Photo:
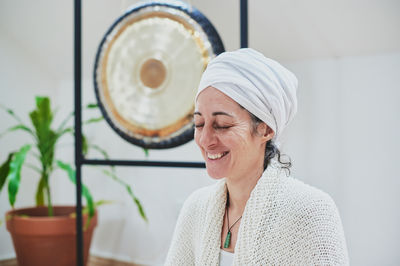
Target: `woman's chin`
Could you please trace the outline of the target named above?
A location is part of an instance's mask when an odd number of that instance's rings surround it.
[[[226,173],[224,173],[224,172],[213,169],[211,169],[207,167],[207,172],[210,177],[214,179],[221,179],[225,177],[226,177]]]

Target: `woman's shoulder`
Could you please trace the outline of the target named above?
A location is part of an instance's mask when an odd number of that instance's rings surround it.
[[[292,206],[295,208],[303,208],[318,205],[323,205],[335,207],[335,203],[329,194],[294,177],[290,175],[288,175],[285,169],[275,166],[265,172],[261,186],[266,188],[267,192],[265,196],[271,200],[281,202],[287,206]]]
[[[296,179],[292,177],[288,177],[286,188],[286,193],[285,197],[292,203],[296,205],[300,208],[320,207],[324,207],[326,209],[336,209],[336,205],[335,205],[334,201],[330,195],[322,190],[311,185],[307,184],[300,180]]]
[[[282,219],[286,221],[293,230],[291,235],[296,235],[299,241],[299,245],[306,247],[310,250],[308,256],[317,264],[323,264],[348,265],[348,258],[346,245],[342,223],[338,209],[334,201],[330,195],[322,190],[296,179],[291,178],[288,182],[286,197],[287,208],[282,208]]]
[[[279,194],[276,199],[277,207],[276,211],[280,213],[279,217],[287,217],[282,220],[295,223],[302,227],[308,225],[310,230],[315,230],[320,227],[329,227],[339,229],[342,227],[338,209],[332,197],[327,193],[313,186],[307,184],[300,180],[288,177]]]

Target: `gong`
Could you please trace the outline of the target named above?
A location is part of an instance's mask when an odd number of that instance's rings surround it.
[[[182,2],[150,2],[134,6],[115,21],[108,30],[102,40],[97,51],[94,69],[94,84],[97,100],[103,115],[110,126],[123,138],[131,143],[145,148],[160,149],[174,147],[185,143],[193,139],[194,128],[193,123],[194,102],[197,89],[201,76],[209,61],[224,50],[222,42],[216,30],[206,17],[196,9]]]

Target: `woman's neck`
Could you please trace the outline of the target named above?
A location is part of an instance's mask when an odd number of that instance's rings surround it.
[[[253,190],[262,174],[263,170],[261,169],[252,172],[245,176],[233,178],[226,178],[226,183],[229,194],[229,208],[237,211],[241,213],[243,212],[252,190]]]

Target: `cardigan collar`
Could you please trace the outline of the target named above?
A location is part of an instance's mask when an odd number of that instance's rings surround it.
[[[270,194],[268,191],[283,178],[283,171],[274,159],[260,177],[255,187],[252,191],[246,205],[239,228],[237,242],[235,248],[234,262],[237,262],[237,257],[240,257],[241,251],[241,247],[245,247],[251,244],[252,238],[248,230],[244,230],[242,229],[250,224],[258,223],[257,219],[261,219],[263,215],[259,215],[270,202],[259,201],[264,196]],[[207,203],[207,212],[204,225],[205,229],[202,233],[203,237],[211,238],[211,242],[206,243],[201,249],[201,258],[199,262],[200,265],[218,265],[221,240],[221,233],[225,211],[227,196],[227,192],[226,179],[218,181],[213,192],[210,196]]]

